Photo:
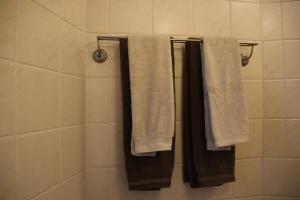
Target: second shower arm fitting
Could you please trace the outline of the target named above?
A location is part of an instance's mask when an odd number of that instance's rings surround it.
[[[97,46],[98,48],[94,51],[93,56],[94,61],[100,63],[102,63],[106,61],[107,57],[107,52],[103,49],[102,49],[100,44],[100,40],[104,40],[119,41],[119,39],[126,38],[128,37],[124,36],[117,36],[119,37],[111,36],[97,36]],[[249,62],[251,57],[252,57],[254,49],[254,46],[259,45],[256,43],[239,43],[239,46],[248,47],[252,48],[251,49],[249,55],[247,55],[241,54],[241,62],[243,67],[245,67]],[[202,39],[182,39],[171,37],[170,40],[175,43],[184,43],[188,41],[197,41],[202,42]]]

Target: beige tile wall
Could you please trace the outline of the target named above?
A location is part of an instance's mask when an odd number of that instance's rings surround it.
[[[300,198],[300,150],[299,146],[300,110],[300,72],[299,68],[300,34],[299,23],[300,1],[294,0],[190,0],[186,1],[136,0],[125,1],[116,0],[1,0],[0,6],[0,160],[5,162],[0,164],[0,199],[7,200],[91,200],[108,199],[115,200],[138,199],[163,199],[188,200],[199,199],[212,200],[216,199],[247,200],[295,200]],[[115,42],[103,43],[108,52],[108,60],[102,64],[95,63],[90,57],[96,46],[95,36],[100,33],[104,34],[133,33],[166,33],[180,35],[234,36],[244,41],[254,41],[259,43],[247,68],[243,67],[250,123],[250,143],[237,145],[236,182],[218,187],[191,190],[188,185],[182,183],[181,128],[180,96],[182,76],[181,70],[184,62],[183,47],[179,45],[175,46],[176,77],[176,109],[178,110],[176,118],[176,162],[172,180],[172,187],[158,192],[128,192],[122,150],[122,130],[119,45]]]
[[[85,145],[84,122],[84,81],[83,64],[80,58],[85,39],[85,0],[70,1],[64,0],[0,0],[0,164],[0,200],[85,200]]]
[[[265,1],[261,4],[262,20],[263,45],[264,79],[264,130],[263,147],[262,190],[263,200],[273,200],[300,199],[300,177],[299,173],[300,157],[299,145],[300,131],[299,127],[300,123],[299,119],[300,115],[300,67],[299,53],[300,51],[300,1]]]
[[[87,200],[112,199],[110,200],[153,199],[195,200],[200,199],[208,200],[219,199],[238,199],[259,200],[261,195],[263,143],[263,108],[264,104],[262,59],[263,51],[261,40],[260,9],[259,1],[195,0],[155,0],[151,1],[141,0],[124,1],[120,0],[87,0],[87,40],[84,59],[86,80],[85,91],[86,98],[85,102],[86,106],[85,114],[86,124],[87,148]],[[121,102],[119,46],[118,42],[103,42],[102,44],[108,52],[108,59],[105,63],[99,64],[95,63],[90,56],[96,47],[96,34],[103,34],[156,33],[168,33],[176,35],[236,36],[244,41],[254,41],[261,44],[255,50],[252,60],[248,67],[243,69],[245,77],[245,84],[247,92],[247,102],[249,107],[250,129],[250,143],[237,146],[236,182],[217,187],[192,190],[189,185],[183,183],[182,179],[181,132],[182,119],[181,112],[181,93],[182,71],[184,59],[182,45],[175,45],[176,107],[177,111],[176,120],[176,131],[177,139],[176,144],[175,167],[172,179],[172,188],[163,189],[159,192],[128,192],[124,165],[122,147],[122,113]]]

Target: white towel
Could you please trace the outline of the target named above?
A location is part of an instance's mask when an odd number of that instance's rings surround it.
[[[131,93],[132,115],[132,144],[131,153],[134,155],[153,155],[158,151],[171,150],[174,133],[175,107],[174,109],[174,92],[172,62],[171,52],[170,37],[166,35],[159,35],[155,36],[151,35],[133,35],[128,37],[129,67],[130,75]]]
[[[247,111],[245,101],[244,87],[242,73],[241,61],[238,46],[238,40],[231,38],[203,38],[204,60],[203,74],[204,78],[206,113],[205,117],[207,128],[206,127],[207,149],[210,150],[227,150],[229,146],[248,141],[249,140],[248,131],[248,122]]]

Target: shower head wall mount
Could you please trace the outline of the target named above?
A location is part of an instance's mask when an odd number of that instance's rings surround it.
[[[107,59],[107,52],[105,50],[101,48],[100,44],[100,40],[97,39],[97,48],[93,53],[93,57],[94,61],[98,63],[102,63],[106,61]]]

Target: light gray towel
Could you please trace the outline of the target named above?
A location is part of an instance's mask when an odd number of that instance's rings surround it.
[[[242,74],[241,63],[238,46],[238,40],[231,38],[203,38],[204,58],[204,65],[203,70],[205,93],[205,105],[206,109],[205,119],[207,127],[206,129],[207,147],[208,150],[229,150],[228,146],[234,145],[240,143],[249,141],[248,130],[248,122],[247,111],[245,101],[244,87]]]
[[[131,93],[132,115],[132,144],[131,153],[134,155],[153,155],[158,151],[172,150],[172,141],[174,134],[174,121],[175,117],[174,98],[174,91],[173,80],[172,63],[170,37],[166,35],[133,35],[128,37],[129,67],[130,75]]]

